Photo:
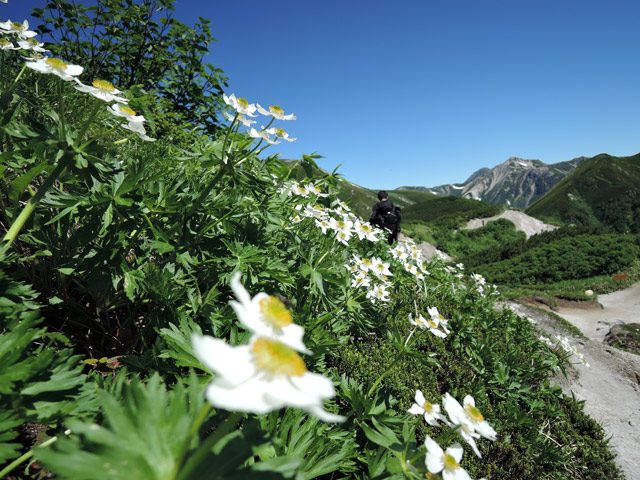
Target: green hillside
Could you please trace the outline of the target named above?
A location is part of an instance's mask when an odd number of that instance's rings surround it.
[[[527,209],[525,213],[548,222],[581,225],[605,226],[610,227],[621,233],[631,232],[636,233],[640,232],[640,154],[628,157],[616,157],[605,154],[601,154],[585,161],[544,196]]]
[[[414,204],[406,208],[403,212],[403,220],[408,221],[417,220],[425,222],[435,222],[449,219],[454,220],[466,220],[474,218],[485,217],[496,215],[505,209],[503,205],[491,205],[481,201],[467,199],[460,197],[442,197],[431,194],[429,199]]]

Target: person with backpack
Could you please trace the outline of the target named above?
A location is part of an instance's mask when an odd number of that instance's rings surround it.
[[[379,191],[378,196],[379,202],[373,206],[372,213],[370,219],[370,223],[390,232],[388,239],[388,243],[391,245],[395,241],[397,241],[398,234],[401,230],[401,209],[393,204],[393,203],[388,197],[388,193],[385,191]]]

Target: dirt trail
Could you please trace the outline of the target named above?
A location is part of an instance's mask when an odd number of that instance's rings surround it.
[[[600,296],[598,300],[603,308],[594,303],[589,307],[561,306],[555,312],[580,330],[587,339],[568,334],[549,313],[540,308],[508,301],[502,304],[520,315],[533,319],[543,334],[552,339],[557,335],[568,337],[571,344],[578,347],[590,367],[585,367],[578,362],[575,366],[575,374],[567,378],[563,377],[556,379],[567,395],[574,394],[578,400],[585,400],[585,412],[600,423],[611,438],[611,448],[618,455],[616,462],[624,472],[628,480],[640,480],[640,356],[622,351],[603,343],[602,340],[613,324],[638,322],[640,318],[640,282],[628,289]]]

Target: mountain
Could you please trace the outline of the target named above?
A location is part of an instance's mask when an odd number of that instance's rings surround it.
[[[584,161],[545,195],[527,208],[526,213],[548,222],[558,222],[582,225],[609,226],[621,233],[631,232],[640,234],[640,154],[627,157],[616,157],[605,154],[601,154]]]
[[[483,168],[475,172],[463,183],[443,185],[431,188],[421,187],[400,187],[399,189],[422,191],[442,196],[456,196],[479,200],[493,204],[501,204],[524,209],[540,198],[581,163],[586,157],[580,157],[569,161],[552,164],[546,164],[539,160],[529,160],[513,157],[493,168]]]

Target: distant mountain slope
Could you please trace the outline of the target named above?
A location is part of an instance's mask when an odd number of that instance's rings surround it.
[[[544,196],[525,210],[527,214],[548,221],[588,225],[603,225],[612,227],[622,233],[629,232],[640,233],[640,154],[628,157],[614,157],[606,154],[602,154],[586,160]]]
[[[503,163],[490,169],[483,168],[475,172],[463,183],[443,185],[431,188],[421,187],[400,187],[400,189],[415,190],[436,194],[442,196],[456,196],[479,200],[492,204],[500,204],[523,209],[540,198],[582,162],[586,159],[582,157],[570,161],[553,164],[546,164],[538,160],[525,160],[520,158],[512,157]]]
[[[403,210],[403,221],[419,220],[426,222],[434,222],[451,219],[460,219],[469,220],[473,218],[481,218],[499,214],[505,208],[500,205],[492,205],[481,201],[462,198],[452,196],[446,197],[434,196],[428,199],[410,206]]]

